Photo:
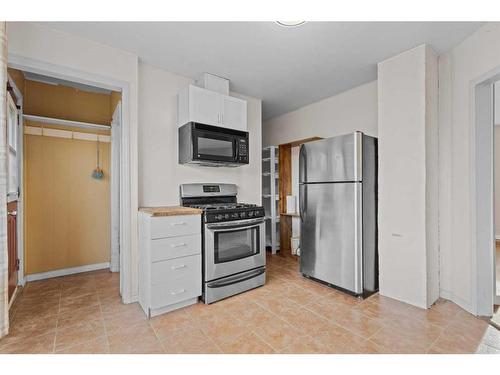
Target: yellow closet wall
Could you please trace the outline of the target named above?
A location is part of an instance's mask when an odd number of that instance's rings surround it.
[[[90,176],[96,165],[96,142],[25,134],[24,139],[25,257],[25,268],[27,275],[54,270],[93,264],[109,262],[110,258],[110,143],[100,142],[100,163],[105,175],[102,180],[95,180]],[[110,95],[91,93],[67,87],[50,85],[26,80],[25,86],[24,113],[79,121],[109,124],[112,116],[111,109],[112,105]],[[41,126],[41,124],[26,122],[26,126]],[[74,128],[68,130],[85,132]]]
[[[25,200],[26,204],[25,239],[25,265],[27,274],[31,274],[91,264],[109,262],[110,256],[110,143],[100,143],[101,157],[101,166],[105,173],[104,179],[98,181],[90,177],[96,162],[96,142],[30,135],[25,135]]]

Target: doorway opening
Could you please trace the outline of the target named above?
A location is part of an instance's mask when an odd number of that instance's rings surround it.
[[[16,243],[8,260],[17,262],[17,267],[12,269],[12,280],[17,279],[15,290],[29,282],[35,285],[61,286],[61,276],[93,272],[99,276],[83,277],[74,276],[67,280],[74,282],[67,285],[78,289],[79,282],[90,284],[88,280],[113,282],[118,297],[121,289],[120,276],[107,273],[120,271],[120,164],[121,92],[9,67],[8,71],[10,90],[13,99],[11,129],[12,144],[9,155],[9,203],[18,205],[14,209],[17,227],[9,232],[9,243]],[[14,291],[10,299],[12,304],[16,295]]]

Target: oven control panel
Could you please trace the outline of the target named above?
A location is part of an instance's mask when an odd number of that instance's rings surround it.
[[[205,222],[210,223],[230,221],[241,220],[263,217],[265,216],[265,212],[263,207],[254,207],[250,209],[240,210],[227,210],[215,212],[205,212]]]

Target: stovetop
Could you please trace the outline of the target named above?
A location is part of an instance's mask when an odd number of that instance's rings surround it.
[[[263,217],[265,216],[264,208],[255,204],[237,203],[207,203],[203,204],[187,204],[187,206],[204,210],[204,221],[207,223],[223,222],[228,221],[242,220]]]
[[[204,212],[203,218],[205,223],[211,223],[229,221],[243,220],[264,217],[265,213],[264,207],[253,204],[249,204],[237,202],[237,187],[233,184],[184,184],[180,185],[180,198],[181,205],[196,208],[202,209]]]
[[[204,204],[198,204],[190,205],[190,207],[194,208],[198,208],[206,211],[219,210],[229,210],[233,209],[250,208],[256,207],[258,206],[254,204],[238,203],[206,203]]]

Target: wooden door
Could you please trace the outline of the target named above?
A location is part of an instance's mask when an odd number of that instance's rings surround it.
[[[7,203],[8,218],[7,223],[8,251],[8,297],[9,301],[10,301],[18,283],[19,262],[17,248],[17,201]]]

